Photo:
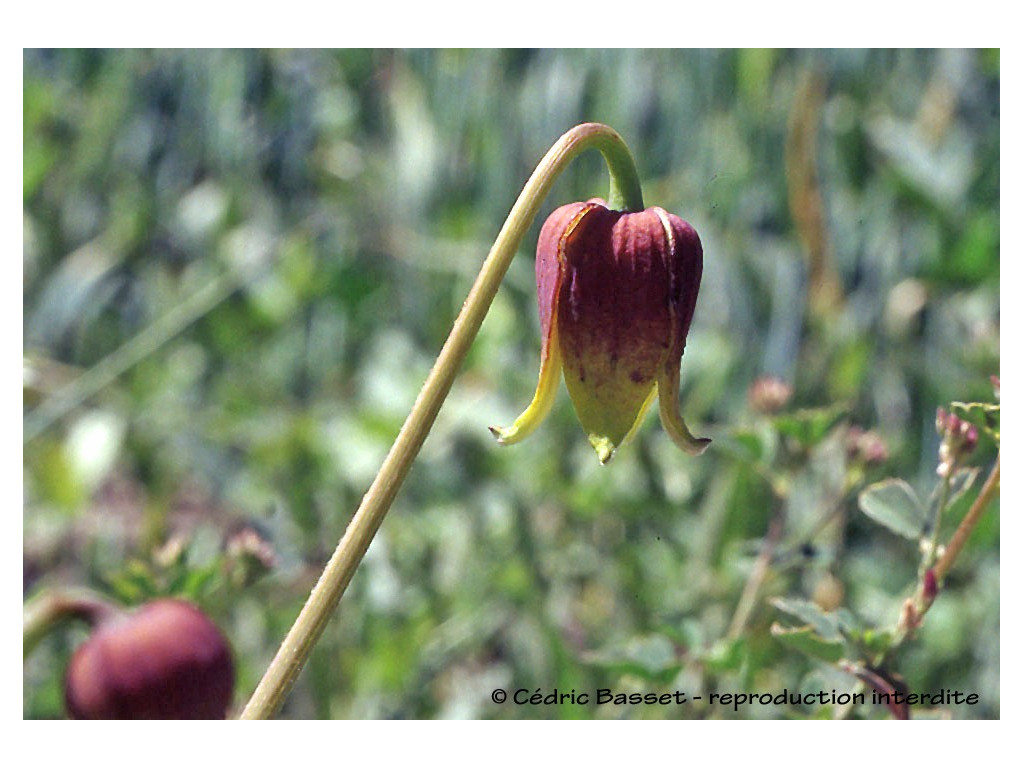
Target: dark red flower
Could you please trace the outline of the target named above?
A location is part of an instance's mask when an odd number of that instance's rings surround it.
[[[661,418],[667,432],[680,447],[692,454],[700,454],[711,440],[692,436],[678,410],[680,363],[694,310],[702,273],[702,246],[690,224],[656,206],[637,213],[610,210],[601,199],[563,205],[550,215],[541,230],[537,248],[536,271],[542,343],[539,383],[532,403],[510,428],[491,428],[502,445],[517,442],[533,431],[551,408],[561,370],[575,410],[602,463],[609,461],[618,447],[630,439],[656,395],[660,393]]]

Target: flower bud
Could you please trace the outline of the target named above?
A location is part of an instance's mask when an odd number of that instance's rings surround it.
[[[962,451],[966,454],[972,452],[976,447],[978,439],[978,431],[976,426],[972,424],[968,424],[966,430],[961,430],[962,444]]]
[[[253,583],[271,571],[277,564],[277,555],[270,541],[255,527],[247,525],[235,531],[228,539],[225,546],[226,562],[230,580],[237,588],[243,588]]]
[[[553,212],[542,227],[537,248],[536,272],[542,343],[539,383],[532,403],[510,428],[491,428],[502,445],[517,442],[533,431],[551,408],[561,372],[576,412],[602,464],[609,461],[618,447],[629,441],[657,393],[659,397],[662,422],[675,443],[692,454],[700,454],[711,440],[694,438],[680,415],[678,401],[680,362],[695,306],[702,272],[702,246],[691,225],[657,207],[634,213],[610,210],[601,199],[564,205]]]
[[[969,454],[976,448],[979,434],[976,426],[952,413],[948,413],[940,407],[937,411],[936,422],[936,429],[941,438],[939,450],[939,464],[937,470],[937,474],[942,477],[948,477],[960,460]]]
[[[176,599],[161,599],[145,604],[131,614],[116,615],[101,622],[73,655],[66,674],[65,696],[68,713],[76,719],[224,719],[231,700],[234,684],[234,668],[228,643],[218,628],[195,605]]]
[[[852,461],[857,461],[867,465],[876,465],[885,463],[889,457],[889,453],[887,445],[883,438],[875,430],[867,430],[855,425],[850,427],[846,440],[847,456]]]

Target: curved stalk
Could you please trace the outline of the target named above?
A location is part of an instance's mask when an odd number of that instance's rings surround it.
[[[281,706],[381,524],[422,445],[478,331],[514,255],[554,181],[574,157],[588,148],[600,150],[608,166],[611,180],[609,206],[632,211],[643,210],[642,193],[632,157],[620,136],[613,129],[599,123],[586,123],[569,130],[549,150],[526,183],[496,239],[448,337],[389,453],[295,622],[242,713],[241,719],[265,719],[273,716]]]
[[[86,589],[67,589],[46,592],[33,599],[23,608],[23,654],[26,659],[43,638],[62,622],[73,619],[81,620],[91,626],[95,626],[102,622],[122,613],[122,609],[114,605],[98,594]]]

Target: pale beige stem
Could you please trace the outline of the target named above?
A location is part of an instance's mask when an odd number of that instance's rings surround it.
[[[982,514],[998,490],[1000,481],[1000,458],[997,454],[996,462],[981,491],[956,530],[934,568],[934,574],[937,582],[941,584],[976,526]]]
[[[242,720],[271,718],[281,706],[374,537],[424,441],[474,339],[520,243],[557,176],[576,155],[588,148],[598,148],[604,155],[612,175],[612,198],[625,197],[628,208],[639,203],[639,186],[628,149],[615,131],[599,123],[582,124],[565,133],[548,151],[524,187],[490,251],[454,325],[407,418],[373,482],[295,622],[241,715]]]

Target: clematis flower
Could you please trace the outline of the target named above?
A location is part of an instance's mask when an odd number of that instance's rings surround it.
[[[678,409],[680,363],[696,302],[702,271],[702,246],[694,229],[680,218],[655,206],[636,213],[612,210],[600,199],[564,205],[553,212],[542,227],[537,247],[536,272],[542,343],[539,382],[532,402],[510,428],[490,428],[502,445],[516,443],[531,433],[551,410],[561,371],[578,417],[602,463],[610,461],[616,449],[631,439],[657,394],[662,423],[674,442],[693,456],[703,452],[711,440],[692,436]]]

